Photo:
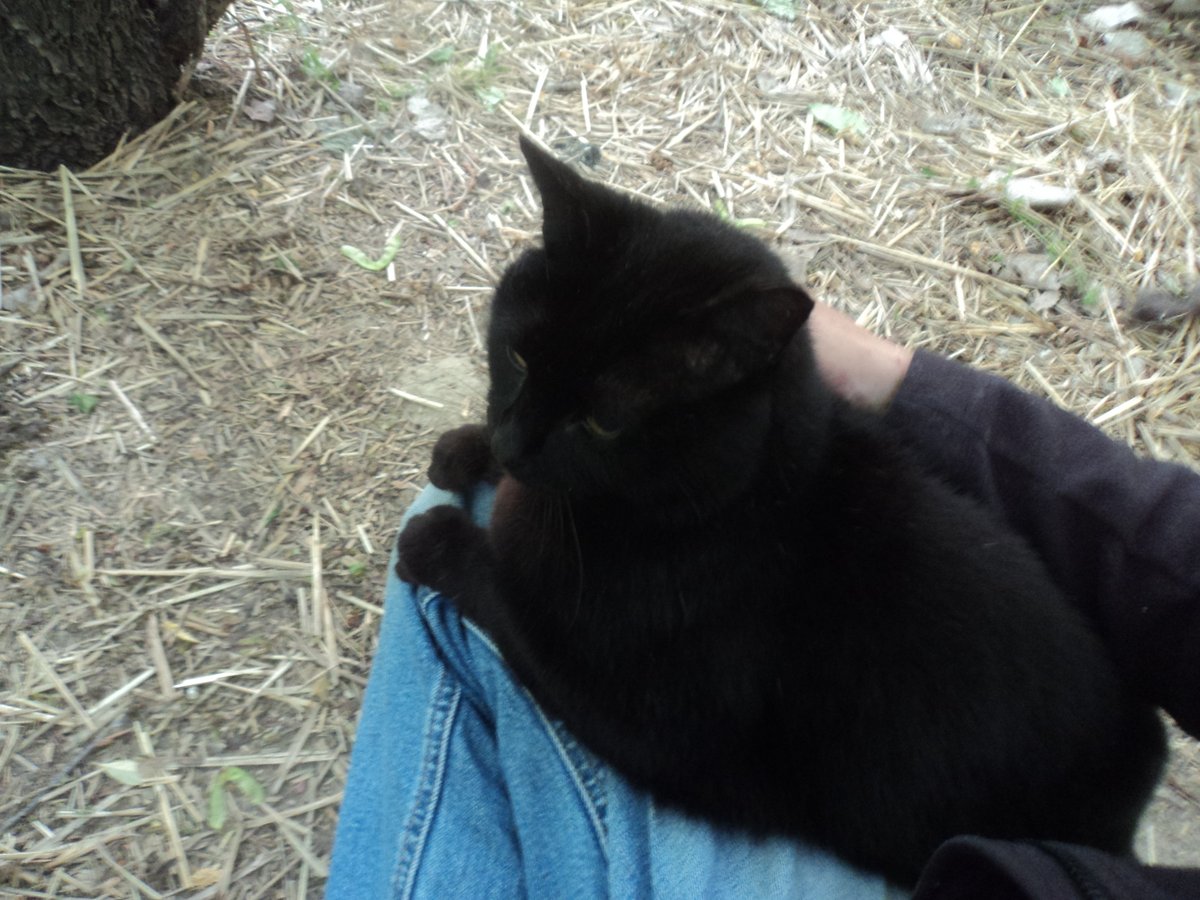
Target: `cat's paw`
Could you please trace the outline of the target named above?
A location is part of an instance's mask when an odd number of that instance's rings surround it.
[[[453,596],[461,593],[468,579],[477,574],[480,553],[485,550],[486,534],[462,509],[449,506],[438,506],[412,518],[398,538],[398,560],[395,567],[396,575],[410,584],[428,586],[442,593]]]
[[[428,473],[431,481],[436,487],[466,495],[480,481],[496,482],[500,473],[491,451],[489,435],[484,425],[467,425],[442,433],[435,445]]]

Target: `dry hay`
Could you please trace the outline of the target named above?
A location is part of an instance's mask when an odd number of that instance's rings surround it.
[[[479,414],[480,326],[494,274],[537,229],[537,206],[515,152],[519,125],[595,162],[594,175],[656,200],[716,208],[756,229],[799,265],[816,294],[887,334],[988,367],[1075,410],[1146,453],[1195,465],[1200,461],[1200,335],[1193,320],[1133,327],[1120,304],[1149,287],[1185,290],[1197,279],[1200,103],[1172,99],[1200,85],[1196,23],[1142,23],[1149,56],[1130,65],[1077,23],[1083,8],[1038,2],[821,4],[788,23],[757,6],[729,2],[420,2],[385,5],[240,3],[214,36],[175,114],[86,173],[0,173],[0,472],[0,891],[27,896],[305,896],[319,893],[378,619],[380,590],[394,525],[419,484],[431,439],[444,424]],[[1179,741],[1180,761],[1162,793],[1149,853],[1196,864],[1197,745]],[[990,173],[1039,176],[1080,193],[1066,210],[1031,214],[982,184]],[[1002,264],[1015,253],[1062,254],[1058,305],[1041,314]],[[377,256],[395,233],[400,247],[392,268],[372,273],[338,253],[344,242]],[[444,136],[420,137],[408,101],[421,96],[446,113]],[[864,129],[833,135],[812,113],[814,102],[855,110]],[[236,766],[264,790],[261,803],[224,782]],[[205,823],[214,788],[227,798],[228,821],[218,830]],[[878,41],[890,26],[909,40]]]

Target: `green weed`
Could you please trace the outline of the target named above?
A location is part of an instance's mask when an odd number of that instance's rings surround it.
[[[308,47],[300,57],[300,66],[305,75],[312,80],[324,83],[335,90],[340,86],[340,82],[336,75],[321,61],[318,51],[315,47]]]
[[[483,57],[474,56],[470,61],[454,70],[451,78],[458,87],[475,95],[488,109],[492,109],[504,99],[504,91],[496,86],[495,81],[506,69],[501,59],[500,48],[493,43],[488,49]]]
[[[1037,239],[1045,251],[1063,270],[1067,281],[1078,293],[1084,306],[1092,307],[1100,300],[1100,286],[1092,277],[1081,259],[1073,248],[1073,241],[1067,239],[1060,226],[1049,221],[1032,210],[1025,201],[1004,200],[1004,205],[1008,213]]]
[[[74,392],[68,395],[67,400],[68,404],[74,409],[80,413],[85,414],[90,414],[95,408],[99,401],[99,397],[84,393]]]

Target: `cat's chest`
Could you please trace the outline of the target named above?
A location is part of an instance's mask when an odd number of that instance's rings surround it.
[[[613,593],[639,597],[650,594],[708,593],[745,579],[750,573],[756,581],[790,578],[800,564],[804,541],[796,532],[797,518],[771,504],[745,504],[729,514],[689,526],[671,527],[637,519],[632,511],[616,506],[592,507],[576,504],[561,496],[550,496],[506,476],[497,485],[490,528],[492,542],[503,569],[520,580],[525,588],[544,590],[566,589],[574,594],[582,583],[614,600]]]
[[[491,528],[494,533],[501,533],[512,528],[515,522],[519,522],[522,511],[522,504],[528,497],[528,489],[508,475],[504,475],[498,483],[495,492],[491,517]]]

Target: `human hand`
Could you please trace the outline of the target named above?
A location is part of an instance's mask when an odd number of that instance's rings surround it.
[[[889,404],[907,373],[913,357],[913,351],[876,335],[855,323],[852,319],[823,303],[817,302],[808,319],[817,365],[822,377],[834,392],[855,405],[882,411]]]

